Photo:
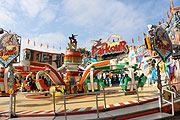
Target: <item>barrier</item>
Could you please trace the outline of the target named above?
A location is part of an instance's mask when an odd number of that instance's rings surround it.
[[[9,104],[13,106],[13,108],[10,108],[9,110],[10,115],[9,118],[15,117],[19,115],[19,113],[16,113],[17,108],[16,103],[20,103],[24,101],[41,101],[45,100],[52,101],[53,105],[52,103],[53,112],[55,116],[58,114],[64,114],[66,120],[67,120],[67,105],[70,104],[84,103],[93,102],[96,104],[96,108],[97,118],[99,118],[99,102],[102,101],[103,101],[104,105],[103,105],[104,107],[100,109],[104,111],[106,111],[107,110],[106,105],[107,104],[106,101],[107,97],[105,93],[106,93],[106,88],[102,88],[102,91],[94,92],[85,93],[77,94],[71,94],[65,95],[65,92],[64,95],[55,96],[56,91],[52,91],[38,92],[30,92],[32,93],[26,92],[18,92],[13,94],[12,98],[12,102]],[[17,95],[24,94],[48,94],[50,93],[52,94],[52,98],[50,99],[19,99],[18,101],[17,96]],[[74,96],[81,96],[84,95],[93,95],[95,96],[95,100],[93,97],[93,100],[85,100],[79,101],[82,99],[78,99],[78,101],[67,101],[67,97]],[[64,112],[58,113],[55,107],[59,105],[64,105]],[[57,98],[59,97],[63,98],[63,103],[57,103],[56,98]],[[109,88],[118,88],[118,90],[122,90],[121,87],[122,86],[124,86],[125,85],[122,85],[118,86],[114,86]],[[138,103],[139,103],[139,99],[138,90],[136,90],[138,89],[134,90],[137,94]],[[119,93],[124,93],[127,91],[123,91],[121,92],[116,92]],[[103,97],[99,97],[99,96],[101,93]],[[30,113],[27,115],[31,115]],[[116,97],[118,96],[113,96]]]
[[[177,97],[178,93],[178,92],[177,88],[176,91],[174,88],[174,92],[170,90],[167,90],[172,88],[172,86],[177,85],[180,83],[180,82],[176,82],[178,83],[167,84],[162,86],[163,87],[161,88],[168,87],[168,89],[162,89],[163,93],[163,99],[162,97],[163,102],[168,103],[166,104],[171,104],[172,106],[172,114],[174,117],[174,111],[175,113],[174,106],[175,101],[180,99],[180,96],[179,98]],[[164,103],[159,102],[160,105]]]

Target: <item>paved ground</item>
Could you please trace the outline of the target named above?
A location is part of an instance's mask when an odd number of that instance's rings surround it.
[[[52,100],[44,99],[40,100],[36,99],[27,99],[26,96],[30,94],[19,94],[17,97],[16,111],[29,110],[36,111],[43,110],[41,111],[49,110],[53,110],[53,102]],[[112,104],[129,101],[136,100],[137,100],[137,95],[124,95],[124,93],[117,93],[111,94],[110,93],[105,96],[107,97],[106,99],[107,105]],[[145,86],[143,90],[139,89],[139,94],[140,98],[146,97],[150,97],[158,95],[157,94],[157,90],[156,86],[148,86],[150,87]],[[94,102],[90,102],[86,103],[67,104],[67,109],[78,108],[91,107],[96,106],[96,103]],[[9,107],[9,97],[0,97],[0,111],[8,111]],[[82,98],[75,99],[77,98],[72,99],[68,99],[67,102],[74,102],[91,100],[95,100],[95,96],[90,95],[92,96],[88,97]],[[119,91],[119,87],[115,88],[107,88],[106,90],[111,92],[118,91]],[[64,109],[63,105],[56,105],[56,110],[59,110]],[[56,103],[63,103],[63,99],[61,98],[57,99],[56,98]],[[103,101],[99,101],[99,106],[103,106],[104,104],[104,102]],[[99,99],[103,99],[103,95],[98,95]],[[123,91],[121,90],[120,90],[121,92]]]
[[[116,118],[117,116],[126,115],[133,113],[135,113],[146,110],[151,109],[157,108],[158,104],[158,101],[153,101],[155,102],[152,102],[140,105],[129,107],[119,109],[110,111],[102,112],[99,114],[99,118],[103,119],[107,118],[112,117]],[[73,115],[69,115],[67,116],[68,120],[93,120],[97,119],[97,115],[96,113],[93,113],[89,114],[85,114]],[[66,118],[63,116],[57,116],[55,117],[34,117],[17,118],[9,119],[12,120],[32,120],[30,119],[36,120],[34,119],[43,120],[63,120]]]
[[[101,118],[115,117],[116,119],[116,116],[127,115],[133,113],[137,113],[141,111],[153,109],[156,109],[158,105],[158,101],[154,101],[154,102],[147,103],[142,105],[134,106],[133,106],[129,108],[124,108],[116,110],[104,112],[100,113],[100,118],[103,119]],[[93,114],[87,114],[73,115],[69,115],[67,116],[68,120],[81,120],[79,119],[84,120],[91,119],[95,120],[97,118],[97,114],[95,113],[91,113]],[[8,120],[36,120],[34,119],[41,120],[63,120],[66,118],[63,116],[54,116],[50,117],[30,117],[20,118],[16,118],[8,119]],[[161,120],[179,120],[180,118],[180,112],[175,113],[175,116],[171,117],[164,118]],[[153,120],[152,116],[151,115],[147,115],[151,118],[145,118],[143,119],[143,115],[140,120],[148,120],[146,119],[150,120],[149,119]],[[132,118],[129,120],[139,120],[138,118]],[[7,119],[8,118],[0,118],[0,120],[7,120]],[[168,116],[164,113],[162,113],[162,117],[165,117],[165,115]],[[161,117],[154,116],[154,118],[158,118],[160,120]]]

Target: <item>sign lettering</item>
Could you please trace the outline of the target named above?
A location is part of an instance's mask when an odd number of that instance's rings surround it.
[[[99,46],[93,46],[92,48],[93,56],[98,55],[96,56],[108,55],[106,54],[120,53],[124,52],[127,53],[128,51],[127,45],[126,41],[119,41],[121,42],[111,43],[113,44],[107,43],[103,43]]]

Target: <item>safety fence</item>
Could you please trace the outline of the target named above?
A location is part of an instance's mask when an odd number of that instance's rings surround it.
[[[162,86],[162,91],[163,95],[162,96],[162,102],[163,103],[159,102],[160,106],[171,104],[172,108],[172,114],[174,117],[175,107],[174,109],[174,104],[175,102],[179,102],[180,98],[179,86],[180,82],[176,82],[178,83],[167,84]]]
[[[9,110],[9,118],[11,118],[17,116],[21,114],[19,111],[23,110],[18,108],[21,107],[32,107],[36,105],[39,106],[40,109],[41,107],[40,111],[43,110],[45,105],[48,104],[49,104],[48,108],[49,112],[50,110],[53,111],[53,115],[64,114],[66,120],[67,120],[67,116],[69,112],[69,108],[66,107],[73,106],[73,104],[75,104],[74,107],[77,106],[75,107],[79,106],[76,104],[87,104],[91,103],[92,104],[90,105],[95,104],[95,106],[93,110],[96,110],[97,116],[98,119],[99,117],[99,109],[100,103],[105,107],[101,108],[104,111],[106,111],[107,107],[107,100],[108,98],[119,97],[119,96],[123,97],[123,95],[119,95],[119,94],[131,92],[135,93],[137,97],[138,102],[139,104],[139,96],[138,89],[134,89],[133,91],[122,91],[121,87],[124,86],[128,86],[126,85],[118,85],[120,86],[115,86],[108,88],[104,88],[100,91],[94,92],[85,93],[75,94],[70,94],[66,95],[64,92],[64,95],[54,95],[58,92],[56,91],[37,92],[30,92],[32,93],[26,92],[17,92],[12,95],[10,95]],[[36,95],[34,94],[38,94],[42,95],[47,94],[51,94],[51,97],[44,99],[31,99],[23,98],[22,95],[24,95],[24,97],[27,95]],[[109,93],[107,96],[106,92],[110,89],[116,89],[116,92],[114,93]],[[91,96],[87,99],[83,98],[77,96]],[[58,113],[60,107],[63,111],[59,112]],[[28,115],[31,115],[31,112],[29,112]],[[22,96],[21,97],[18,98],[18,96]],[[41,102],[41,101],[45,101],[46,102]],[[133,85],[135,84],[130,84]]]

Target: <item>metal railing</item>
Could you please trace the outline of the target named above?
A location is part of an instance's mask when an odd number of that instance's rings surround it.
[[[94,92],[85,93],[75,94],[71,94],[65,95],[65,92],[64,95],[59,95],[55,96],[55,95],[57,91],[53,91],[37,92],[15,92],[12,96],[11,94],[10,99],[12,99],[12,102],[10,103],[11,108],[9,108],[9,118],[11,118],[17,116],[16,111],[16,103],[22,101],[39,101],[48,100],[52,101],[53,104],[52,105],[53,110],[54,114],[55,115],[60,114],[64,114],[65,118],[65,120],[67,120],[67,105],[70,104],[84,103],[91,102],[95,102],[96,106],[97,119],[98,117],[99,119],[99,103],[97,102],[102,101],[104,101],[104,108],[101,109],[104,111],[108,110],[107,109],[106,101],[107,97],[105,93],[106,93],[106,88],[102,88],[104,89],[102,91]],[[29,99],[21,100],[17,100],[17,95],[20,94],[44,94],[46,93],[51,93],[52,95],[52,99],[35,99],[27,100]],[[67,101],[67,97],[72,96],[81,96],[83,95],[95,95],[95,100],[85,100],[73,102],[69,102]],[[56,105],[64,105],[64,112],[62,112],[60,113],[56,112]],[[59,98],[57,97],[62,97],[63,99],[63,103],[56,103],[56,98]],[[138,89],[136,89],[132,91],[135,91],[137,95],[138,102],[139,104],[139,98]],[[109,88],[112,88],[124,86],[128,86],[126,85],[122,85],[118,86],[113,86]],[[101,94],[102,93],[103,93],[103,97],[101,100],[100,97],[97,96]],[[127,91],[122,91],[124,92],[116,92],[117,94],[120,93],[124,93]],[[118,97],[116,96],[111,96],[111,98],[114,97]],[[127,84],[130,85],[135,85],[133,84]],[[121,88],[117,90],[122,90]]]
[[[176,99],[176,95],[179,93],[177,93],[178,91],[173,92],[173,91],[166,89],[162,89],[163,93],[165,90],[165,92],[169,92],[170,93],[170,97],[171,97],[169,101],[164,98],[164,95],[162,99],[163,101],[164,102],[165,102],[172,105],[172,114],[174,117],[174,111],[175,113],[174,108],[174,103]],[[162,88],[167,87],[169,87],[169,89],[172,88],[173,85],[180,84],[180,82],[175,83],[170,84],[162,85]],[[164,103],[161,103],[159,102],[160,105]]]
[[[12,101],[10,106],[14,105],[13,106],[13,110],[12,107],[9,109],[9,118],[17,116],[16,115],[16,103],[22,101],[37,101],[52,100],[53,102],[53,110],[55,115],[55,93],[58,91],[46,91],[42,92],[16,92],[12,95],[10,95],[10,100],[13,99],[13,103]],[[45,94],[46,93],[54,93],[52,94],[53,98],[51,99],[33,99],[27,100],[29,99],[21,100],[17,100],[17,97],[15,97],[19,94]]]
[[[125,91],[124,89],[123,92],[115,92],[118,93],[125,93],[132,92],[136,92],[137,97],[138,101],[139,104],[139,97],[138,88],[136,89],[131,90],[133,91]],[[115,88],[125,86],[130,86],[128,85],[132,86],[130,85],[136,85],[137,86],[139,84],[130,84],[126,85],[121,85],[108,87],[104,87],[103,89],[105,92],[105,88]],[[119,90],[123,90],[122,89],[123,88],[119,89]]]
[[[170,93],[171,95],[171,101],[169,101],[163,98],[162,100],[167,103],[172,105],[172,114],[174,117],[174,101],[175,93],[169,90],[164,89],[164,91],[166,91]]]
[[[69,104],[83,103],[88,102],[96,102],[96,107],[97,113],[96,111],[97,115],[97,118],[99,118],[99,110],[98,101],[104,101],[104,106],[105,108],[103,109],[106,109],[105,94],[105,91],[100,91],[98,92],[85,93],[79,94],[74,94],[64,95],[54,96],[57,97],[63,97],[64,101],[64,103],[58,103],[55,105],[64,105],[64,110],[65,120],[67,120],[67,110],[66,105]],[[66,97],[71,96],[81,96],[82,95],[96,95],[96,99],[94,100],[88,100],[86,101],[82,100],[84,101],[72,102],[67,102],[66,98],[67,99]],[[103,93],[104,95],[104,99],[98,99],[98,95],[101,93]]]

